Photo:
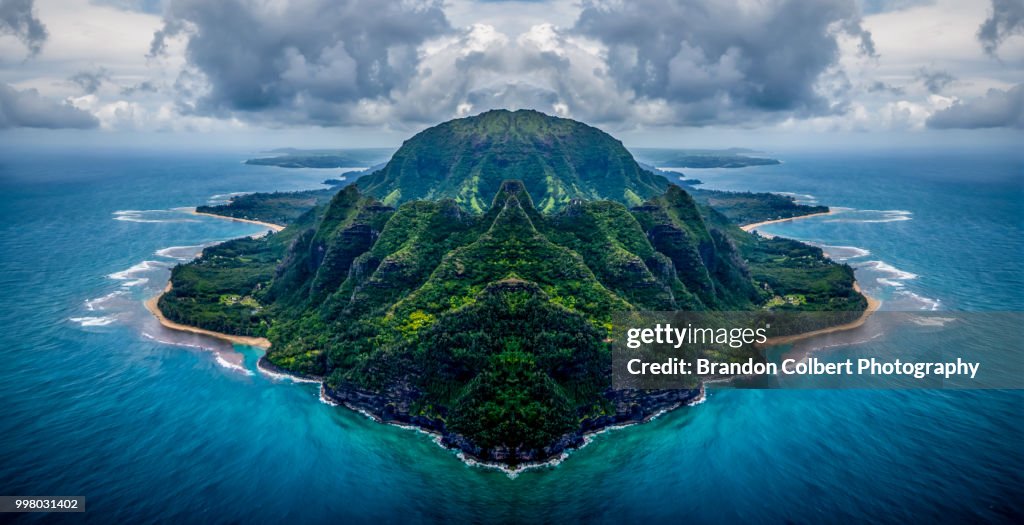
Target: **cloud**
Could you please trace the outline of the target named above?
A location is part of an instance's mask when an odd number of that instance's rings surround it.
[[[840,53],[838,40],[843,33],[857,39],[863,54],[876,55],[871,34],[861,27],[858,6],[851,0],[809,2],[773,1],[754,3],[736,0],[711,3],[688,1],[676,2],[643,0],[623,3],[590,2],[586,4],[574,30],[600,41],[607,46],[610,72],[621,86],[636,93],[639,98],[663,99],[676,108],[690,124],[710,123],[722,120],[740,121],[755,113],[776,112],[808,116],[831,113],[839,109],[818,89],[819,83],[837,63]]]
[[[1,0],[0,5],[0,34],[7,34],[15,36],[27,47],[33,56],[39,53],[48,36],[47,28],[35,15],[33,11],[33,0]]]
[[[915,77],[919,81],[927,88],[930,93],[937,94],[956,81],[956,77],[945,71],[937,70],[933,71],[926,68],[920,68]]]
[[[52,129],[63,128],[77,128],[82,129],[98,127],[99,121],[91,114],[65,102],[58,102],[42,97],[36,89],[18,90],[7,84],[0,83],[0,129],[20,127],[48,128]]]
[[[72,83],[80,87],[85,93],[90,94],[94,93],[100,88],[102,84],[110,79],[110,72],[102,67],[94,71],[81,71],[71,76],[68,80]]]
[[[889,84],[882,81],[873,81],[868,85],[867,90],[870,93],[884,93],[899,96],[904,95],[906,90],[902,87]]]
[[[170,39],[181,37],[187,41],[185,52],[190,70],[178,79],[180,103],[186,113],[221,116],[232,116],[290,124],[340,125],[350,123],[369,104],[389,100],[393,92],[405,90],[420,60],[417,50],[422,43],[451,31],[439,2],[352,0],[341,1],[322,0],[300,3],[271,3],[254,0],[172,0],[166,7],[163,27],[154,34],[150,55],[160,56]]]
[[[977,37],[987,54],[994,56],[1000,45],[1008,38],[1014,35],[1024,35],[1024,1],[1018,0],[992,0],[992,12],[986,20],[982,23],[977,32]]]
[[[137,93],[155,93],[159,91],[155,83],[147,80],[121,89],[121,94],[125,96],[131,96]]]
[[[946,109],[935,113],[927,121],[928,127],[941,129],[958,128],[972,129],[1006,127],[1019,129],[1024,128],[1024,84],[1019,84],[1007,90],[991,89],[983,96],[965,101],[958,101]]]
[[[496,107],[529,107],[611,126],[758,123],[843,113],[850,84],[839,63],[841,38],[854,41],[862,56],[877,57],[871,34],[862,27],[856,0],[824,0],[817,2],[727,0],[713,3],[644,0],[625,3],[584,2],[571,28],[541,22],[507,35],[493,24],[478,23],[459,29],[451,27],[440,2],[349,0],[340,3],[318,0],[303,5],[245,0],[171,0],[166,6],[162,26],[152,37],[150,56],[160,57],[172,42],[184,42],[186,65],[174,85],[181,113],[239,119],[265,125],[419,125]]]

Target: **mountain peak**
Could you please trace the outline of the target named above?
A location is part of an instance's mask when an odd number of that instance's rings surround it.
[[[551,116],[534,110],[492,110],[475,116],[452,120],[425,130],[406,141],[383,169],[358,181],[359,189],[391,205],[410,200],[451,198],[468,211],[482,213],[489,209],[489,197],[499,192],[503,183],[512,179],[520,181],[524,190],[537,199],[536,207],[540,212],[549,213],[564,208],[573,198],[614,200],[633,206],[664,191],[669,184],[665,178],[642,169],[620,142],[597,128],[570,119]]]

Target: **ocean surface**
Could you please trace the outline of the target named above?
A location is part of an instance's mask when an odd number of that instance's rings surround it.
[[[557,465],[510,476],[502,471],[465,464],[421,432],[378,424],[357,413],[319,402],[317,385],[267,377],[255,369],[260,350],[163,330],[144,309],[143,301],[161,290],[173,265],[191,258],[207,243],[263,232],[261,227],[191,215],[187,208],[242,192],[315,188],[338,171],[285,169],[241,165],[248,153],[0,151],[0,476],[1,495],[85,495],[88,513],[47,516],[58,521],[103,523],[194,522],[435,522],[447,519],[510,522],[714,522],[967,521],[1020,522],[1024,517],[1024,391],[968,390],[751,390],[711,388],[706,402],[663,415],[650,423],[604,433]],[[735,170],[688,170],[710,188],[790,192],[802,200],[838,207],[837,214],[766,227],[763,232],[808,240],[855,267],[863,288],[892,310],[1023,311],[1024,307],[1024,156],[949,151],[943,152],[779,154],[785,164]],[[899,351],[899,334],[875,330],[864,344]],[[18,522],[41,522],[45,516],[23,514]],[[927,344],[942,346],[941,334]],[[833,348],[810,349],[826,356]]]

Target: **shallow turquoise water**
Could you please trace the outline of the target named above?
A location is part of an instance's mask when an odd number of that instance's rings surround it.
[[[467,466],[421,433],[374,423],[361,415],[319,403],[316,385],[276,380],[254,372],[258,351],[165,331],[149,317],[140,304],[163,286],[170,266],[194,253],[202,243],[260,232],[260,227],[192,216],[179,209],[231,192],[315,187],[332,173],[240,165],[246,154],[50,153],[12,155],[0,154],[0,357],[5,366],[0,371],[0,494],[86,495],[88,514],[58,516],[69,521],[120,522],[439,521],[445,519],[515,521],[674,521],[829,522],[866,519],[881,522],[983,520],[1013,522],[1024,517],[1024,395],[1019,391],[937,391],[712,390],[706,403],[667,414],[648,424],[603,434],[556,468],[529,471],[513,479],[498,471]],[[885,308],[1021,311],[1024,304],[1024,163],[1021,158],[986,154],[866,156],[792,154],[782,166],[692,172],[713,187],[794,192],[827,205],[851,208],[836,215],[765,228],[766,232],[815,241],[856,267],[864,289],[885,300]],[[897,337],[879,337],[871,345],[896,345]]]

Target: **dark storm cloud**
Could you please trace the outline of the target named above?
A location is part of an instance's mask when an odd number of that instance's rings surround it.
[[[857,39],[862,53],[874,57],[875,49],[870,33],[861,26],[859,10],[854,0],[825,0],[810,2],[780,0],[755,3],[736,0],[716,2],[648,0],[618,3],[586,2],[575,28],[577,32],[600,41],[608,47],[609,70],[622,88],[631,90],[641,97],[663,99],[681,109],[681,115],[691,123],[743,120],[748,114],[809,116],[835,113],[843,107],[818,89],[840,57],[838,38],[842,32]]]
[[[1013,128],[1024,128],[1024,84],[1019,84],[1005,91],[991,88],[984,96],[966,101],[959,101],[952,106],[936,113],[928,119],[927,124],[929,128],[964,128],[968,129],[1006,127]]]
[[[18,90],[7,84],[0,83],[0,129],[20,127],[51,128],[93,128],[98,126],[99,122],[93,115],[62,102],[58,102],[44,98],[35,89]]]
[[[100,88],[102,84],[110,79],[110,73],[104,68],[100,68],[94,71],[81,71],[73,75],[69,79],[70,82],[77,85],[86,93],[93,94]]]
[[[931,93],[935,94],[940,93],[944,89],[955,82],[957,78],[946,71],[937,70],[933,71],[926,68],[922,68],[918,70],[915,78],[923,84]]]
[[[0,0],[0,34],[7,34],[15,36],[28,48],[31,54],[38,54],[48,35],[46,27],[33,13],[33,0]]]
[[[403,90],[418,64],[417,45],[451,30],[439,2],[359,0],[267,3],[253,0],[173,0],[166,6],[163,28],[153,36],[151,55],[160,55],[169,37],[184,35],[187,39],[186,57],[190,66],[206,81],[205,89],[196,89],[190,79],[179,79],[179,93],[202,93],[182,101],[186,112],[221,116],[234,115],[292,123],[343,124],[354,105],[363,100],[387,99],[394,90]]]
[[[1024,35],[1024,0],[992,0],[992,13],[981,25],[978,30],[977,36],[985,51],[991,55],[995,55],[998,48],[1004,40],[1014,35]]]

